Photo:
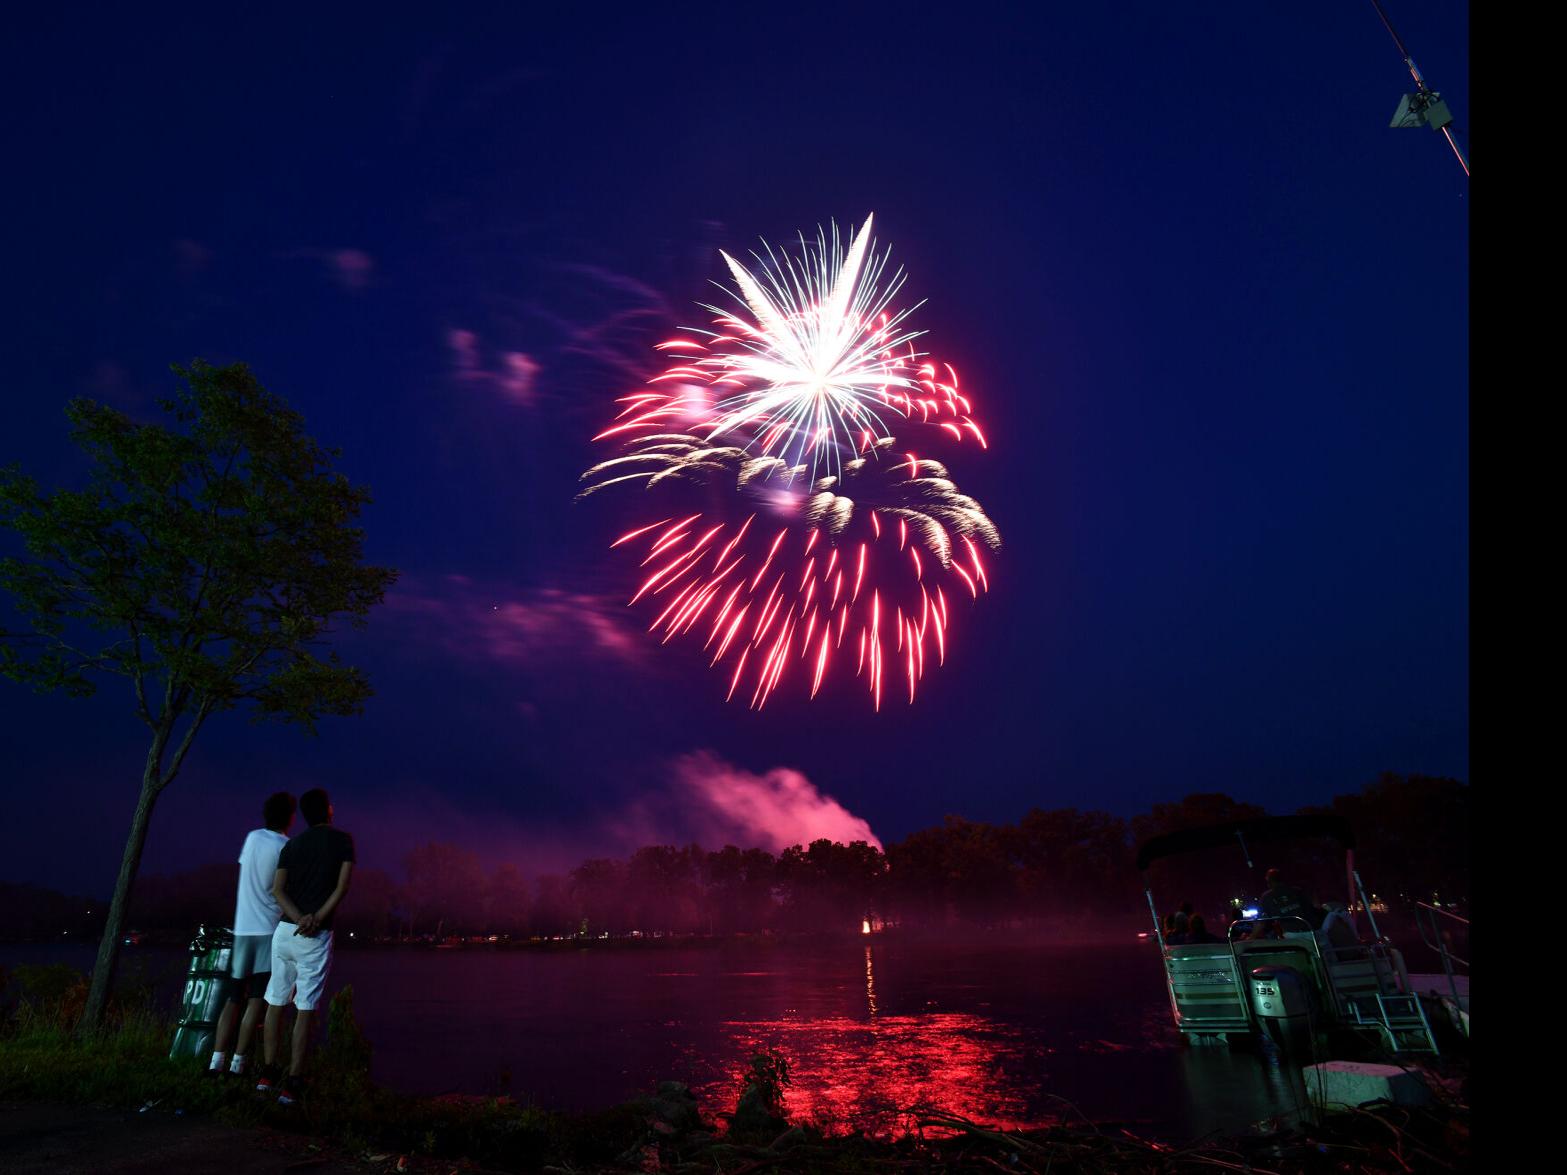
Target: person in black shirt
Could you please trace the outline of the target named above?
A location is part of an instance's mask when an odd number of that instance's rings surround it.
[[[1266,918],[1298,917],[1305,919],[1312,929],[1319,927],[1323,919],[1323,912],[1310,901],[1304,890],[1296,886],[1285,884],[1280,869],[1270,868],[1265,875],[1268,888],[1260,900],[1259,907],[1261,914]]]
[[[1204,918],[1201,914],[1193,913],[1190,918],[1188,935],[1186,941],[1193,944],[1204,944],[1216,943],[1223,941],[1207,930]]]
[[[348,889],[355,853],[352,837],[332,825],[333,808],[324,789],[314,789],[301,796],[298,808],[310,826],[282,847],[271,887],[282,913],[272,944],[273,972],[266,991],[267,1011],[264,1035],[265,1070],[255,1086],[259,1092],[271,1093],[277,1080],[276,1063],[283,1009],[292,1001],[296,1008],[289,1072],[277,1087],[280,1104],[291,1105],[298,1099],[300,1077],[313,1014],[321,998],[332,957],[332,920],[338,906]]]

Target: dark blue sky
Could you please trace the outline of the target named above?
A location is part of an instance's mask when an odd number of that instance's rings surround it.
[[[1361,786],[1382,770],[1468,776],[1468,183],[1437,134],[1386,129],[1407,77],[1371,6],[1145,5],[695,7],[456,6],[456,13],[241,5],[161,21],[131,10],[24,17],[4,70],[5,406],[0,454],[52,483],[79,476],[60,410],[77,393],[147,413],[175,361],[245,359],[377,495],[367,519],[372,556],[405,572],[391,604],[344,649],[371,670],[378,693],[363,719],[329,724],[316,739],[230,717],[210,728],[158,813],[147,865],[166,869],[226,856],[271,788],[327,785],[373,861],[391,863],[414,835],[458,836],[545,867],[581,850],[690,831],[674,758],[705,749],[743,775],[790,767],[891,840],[948,814],[1009,821],[1034,804],[1131,811],[1196,790],[1220,790],[1282,810]],[[572,498],[619,381],[586,340],[640,357],[720,277],[717,254],[870,212],[925,305],[916,320],[978,398],[993,447],[955,468],[1003,530],[991,595],[960,617],[955,653],[917,699],[873,715],[855,688],[810,705],[781,698],[760,715],[722,702],[723,684],[677,651],[619,647],[628,567],[603,549],[625,510]],[[0,768],[25,817],[0,830],[0,877],[108,888],[146,745],[120,681],[83,704],[0,683]],[[1426,74],[1468,127],[1467,4],[1392,5],[1391,14]]]

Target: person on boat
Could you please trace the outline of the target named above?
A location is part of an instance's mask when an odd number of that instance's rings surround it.
[[[1205,920],[1201,914],[1195,913],[1190,916],[1189,929],[1185,942],[1194,944],[1218,943],[1222,939],[1207,930]]]
[[[1317,933],[1320,939],[1332,948],[1339,950],[1358,947],[1360,943],[1359,936],[1352,919],[1344,903],[1336,901],[1324,902],[1326,914],[1322,925]]]
[[[1183,910],[1177,910],[1170,917],[1171,930],[1166,937],[1167,944],[1179,945],[1189,942],[1189,921],[1188,914]]]
[[[1259,901],[1260,914],[1265,918],[1299,917],[1305,920],[1314,930],[1322,925],[1323,912],[1312,903],[1304,890],[1297,886],[1286,884],[1279,868],[1270,868],[1266,874],[1267,890]]]

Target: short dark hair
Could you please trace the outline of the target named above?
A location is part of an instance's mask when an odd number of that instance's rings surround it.
[[[313,826],[329,822],[331,815],[331,806],[329,796],[324,789],[316,788],[308,791],[301,796],[299,803],[300,810],[309,825]]]
[[[291,823],[296,810],[296,802],[291,793],[279,791],[268,797],[263,806],[264,825],[267,829],[281,832],[286,830]]]

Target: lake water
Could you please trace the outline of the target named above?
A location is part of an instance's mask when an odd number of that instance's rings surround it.
[[[594,945],[586,949],[440,950],[372,948],[341,942],[328,991],[353,984],[358,1019],[373,1046],[375,1078],[410,1093],[507,1093],[554,1108],[600,1108],[647,1090],[660,1079],[687,1081],[709,1111],[732,1108],[740,1073],[758,1048],[778,1048],[792,1066],[789,1113],[836,1129],[899,1130],[922,1105],[1001,1125],[1043,1124],[1080,1113],[1181,1141],[1214,1130],[1236,1131],[1296,1108],[1296,1094],[1255,1054],[1185,1047],[1172,1026],[1157,950],[1148,944],[1028,944],[997,939],[974,944],[871,940],[860,942],[741,940],[697,944]],[[173,950],[129,948],[124,972],[150,978],[171,1003],[177,1000],[188,956]],[[0,966],[49,960],[90,967],[91,948],[0,945]]]

